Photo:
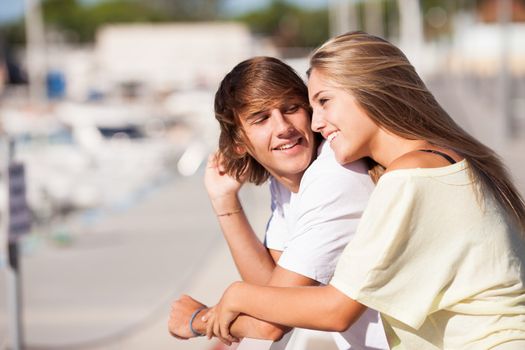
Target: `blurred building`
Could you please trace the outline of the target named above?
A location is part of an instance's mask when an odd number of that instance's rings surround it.
[[[493,0],[488,0],[481,2],[475,13],[460,13],[454,20],[453,50],[449,62],[452,69],[459,72],[472,73],[487,76],[495,76],[500,72],[502,63],[511,74],[521,76],[525,75],[525,4],[521,1],[509,1],[508,15],[503,24],[500,12],[502,11],[501,1]]]
[[[478,9],[478,14],[481,20],[486,23],[493,23],[498,21],[498,16],[499,10],[498,8],[500,0],[483,0],[480,5]],[[525,3],[520,0],[511,0],[511,11],[510,18],[512,22],[525,22]]]
[[[130,90],[144,85],[155,90],[160,89],[185,89],[193,87],[215,87],[216,83],[238,62],[261,52],[261,47],[254,39],[246,26],[235,23],[216,23],[143,24],[117,25],[106,26],[98,32],[95,49],[97,66],[111,85],[127,86]]]
[[[67,83],[67,97],[83,100],[88,96],[115,94],[127,96],[201,88],[209,88],[214,89],[222,77],[236,64],[242,60],[257,55],[277,55],[277,51],[270,42],[254,37],[246,26],[238,23],[221,22],[205,23],[192,23],[154,24],[150,23],[132,24],[119,24],[104,26],[98,32],[93,46],[75,47],[67,45],[48,45],[48,52],[50,69],[63,72]]]

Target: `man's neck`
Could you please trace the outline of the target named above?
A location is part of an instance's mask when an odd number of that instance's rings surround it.
[[[299,190],[301,180],[304,173],[303,171],[302,173],[290,175],[283,176],[281,175],[273,175],[276,180],[289,190],[294,193],[297,193]]]

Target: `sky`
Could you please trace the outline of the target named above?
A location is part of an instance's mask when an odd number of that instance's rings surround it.
[[[5,22],[20,17],[23,11],[23,0],[0,0],[0,22]]]
[[[269,0],[224,0],[225,6],[225,10],[233,14],[238,14],[259,8],[263,7],[271,2]],[[329,0],[285,0],[288,2],[292,3],[308,8],[316,8],[326,6]]]
[[[224,0],[225,6],[225,10],[231,14],[236,15],[252,10],[263,7],[268,4],[272,0]],[[0,0],[0,23],[7,22],[17,19],[22,16],[24,5],[24,0]],[[287,0],[288,2],[310,8],[322,7],[327,4],[328,0]],[[92,3],[103,0],[81,0],[81,2],[88,3]]]

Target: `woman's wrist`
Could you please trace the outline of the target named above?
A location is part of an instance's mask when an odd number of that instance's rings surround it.
[[[243,298],[242,294],[244,283],[239,281],[238,281],[231,284],[227,289],[224,295],[224,303],[228,310],[232,312],[238,312],[240,313],[244,311],[242,309],[243,305]]]

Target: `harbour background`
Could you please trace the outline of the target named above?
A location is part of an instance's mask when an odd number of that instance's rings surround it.
[[[219,349],[218,344],[202,339],[179,341],[167,334],[167,321],[170,302],[184,292],[210,305],[217,301],[228,284],[239,279],[203,188],[203,162],[217,144],[217,124],[213,117],[213,95],[222,76],[241,60],[256,55],[278,56],[290,64],[304,77],[312,47],[284,47],[273,39],[253,32],[248,25],[230,20],[217,21],[107,24],[100,28],[93,42],[86,44],[71,43],[60,35],[41,37],[47,49],[33,51],[23,45],[15,53],[19,67],[41,85],[10,83],[1,63],[0,116],[3,148],[8,135],[16,144],[15,158],[26,165],[28,198],[34,220],[31,232],[20,240],[24,339],[26,349]],[[521,192],[525,194],[525,28],[523,1],[510,1],[510,15],[491,18],[487,13],[500,9],[488,1],[452,13],[450,2],[438,1],[424,12],[419,1],[404,1],[417,5],[420,21],[391,20],[388,31],[378,18],[388,17],[388,8],[396,7],[397,14],[410,14],[415,7],[396,5],[396,1],[378,1],[383,7],[368,1],[368,23],[357,19],[353,1],[326,2],[315,5],[320,9],[328,6],[331,33],[361,28],[385,36],[402,47],[440,103],[458,123],[501,155]],[[262,238],[270,207],[267,185],[244,187],[240,198],[255,229]],[[0,249],[0,349],[11,348],[6,250],[4,242]],[[428,30],[440,30],[453,26],[442,36],[428,37]],[[6,193],[2,183],[0,193],[4,214]],[[1,242],[7,239],[2,231]]]

